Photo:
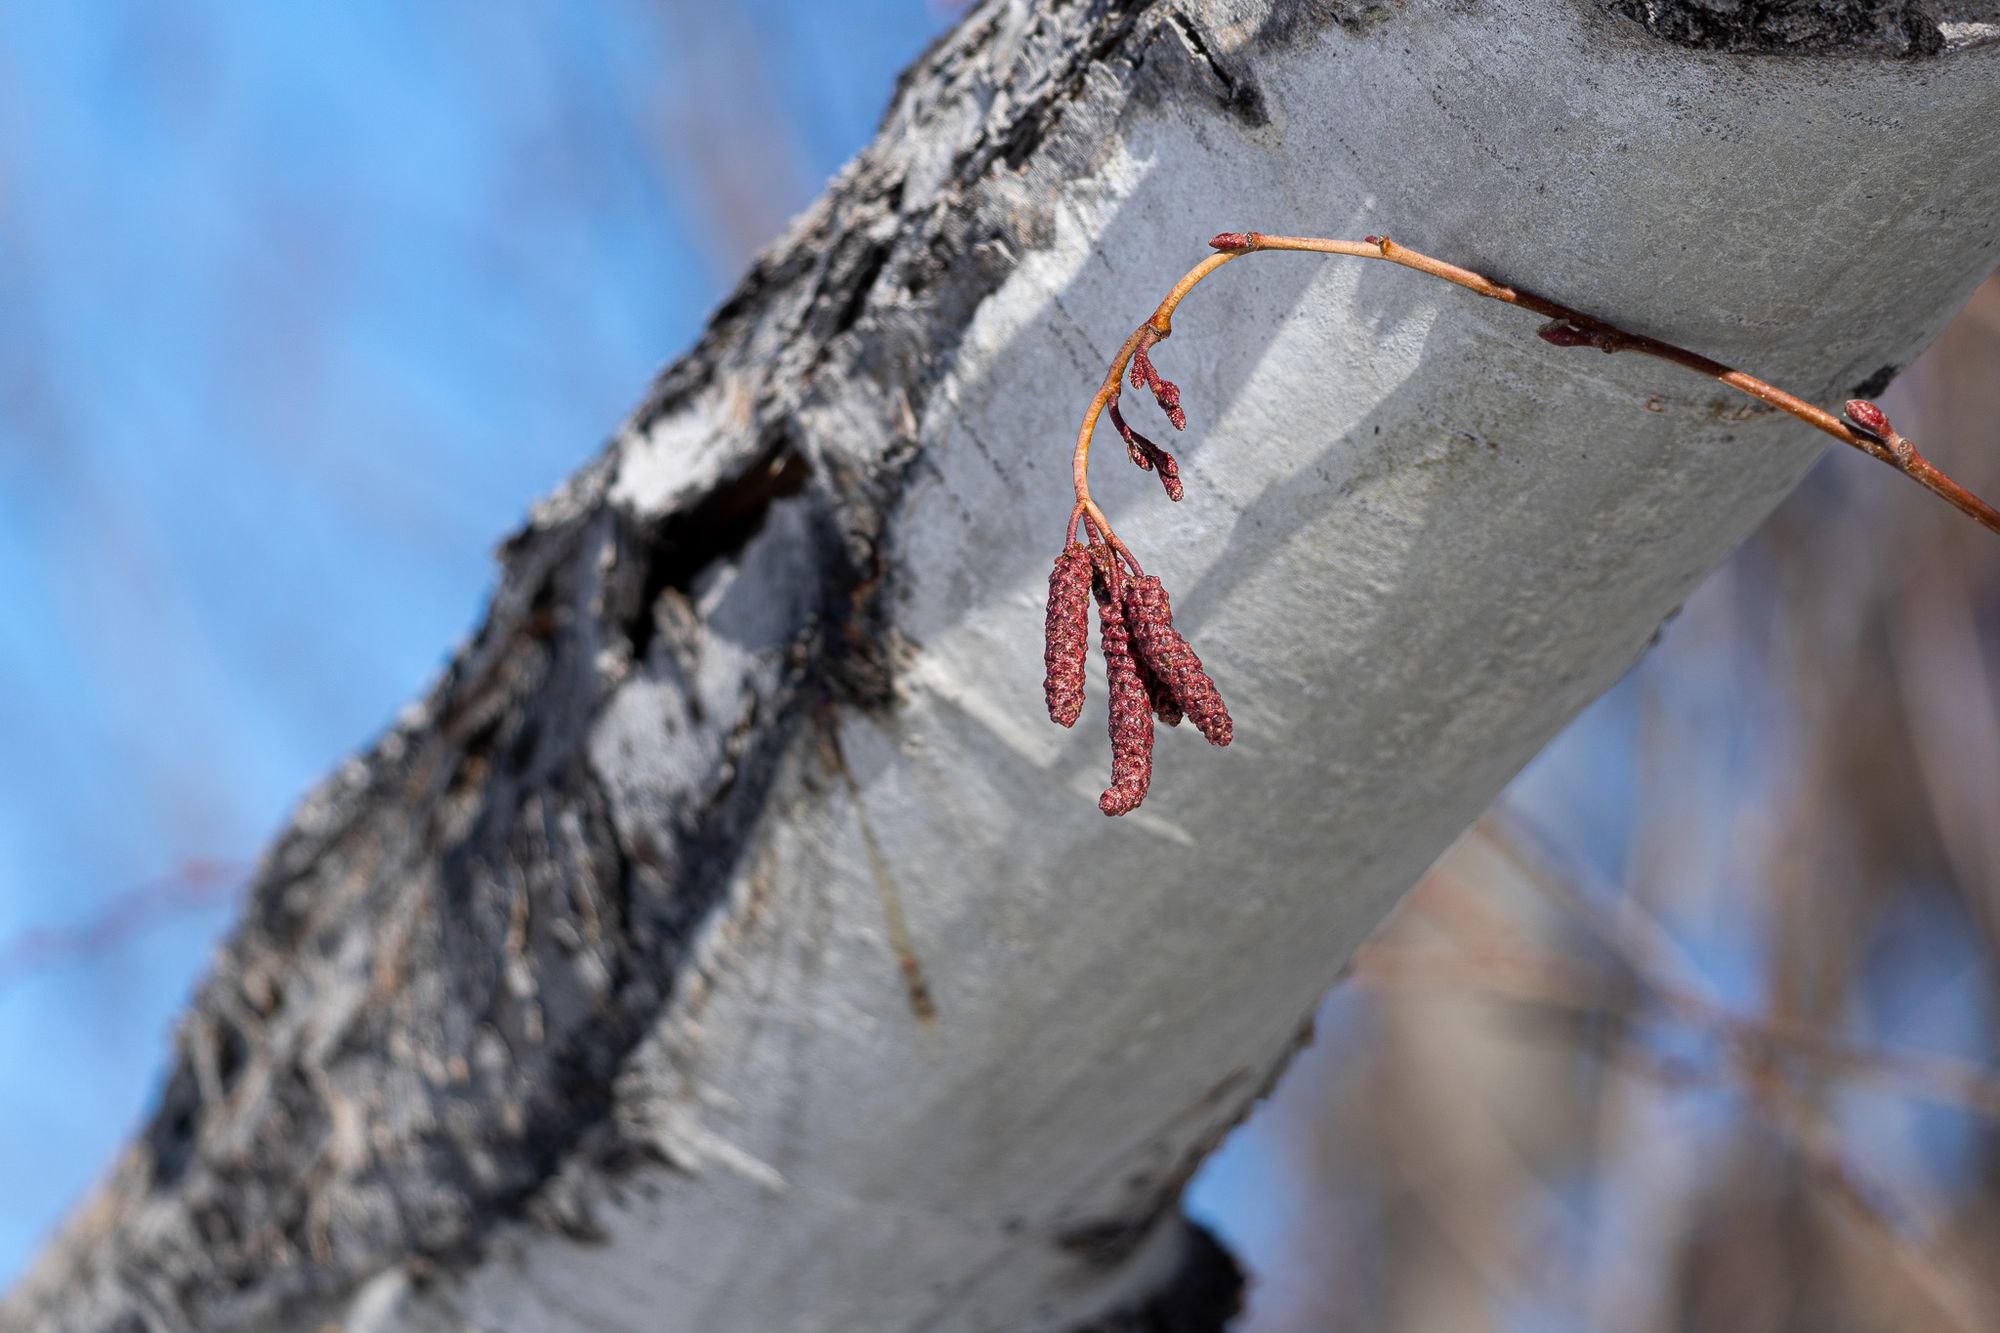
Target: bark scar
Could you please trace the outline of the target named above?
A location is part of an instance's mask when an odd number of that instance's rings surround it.
[[[1236,68],[1221,58],[1201,25],[1179,8],[1166,11],[1165,20],[1175,31],[1193,59],[1208,70],[1221,86],[1221,103],[1224,109],[1252,129],[1261,128],[1269,123],[1269,116],[1261,88],[1247,69]]]
[[[889,941],[897,961],[909,1007],[919,1023],[928,1028],[936,1023],[939,1013],[930,984],[914,946],[902,897],[869,818],[858,783],[845,759],[837,733],[837,724],[831,716],[823,714],[821,729],[829,765],[838,774],[850,798],[882,907]]]

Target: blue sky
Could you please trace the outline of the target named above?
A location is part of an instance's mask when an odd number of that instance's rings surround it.
[[[108,1161],[151,1099],[176,1011],[231,916],[229,890],[302,792],[419,693],[481,613],[493,550],[529,505],[597,449],[660,366],[688,345],[741,262],[873,132],[896,73],[949,19],[927,0],[748,0],[733,6],[640,0],[244,5],[215,0],[72,5],[0,0],[0,600],[0,1077],[0,1283]],[[81,938],[63,934],[107,919],[133,928]]]

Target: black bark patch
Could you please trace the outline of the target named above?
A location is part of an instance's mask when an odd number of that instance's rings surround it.
[[[1798,53],[1861,52],[1915,57],[1936,54],[1946,45],[1933,10],[1924,0],[1610,0],[1609,10],[1642,23],[1652,34],[1677,45],[1698,49],[1739,52]]]
[[[1151,1217],[1116,1217],[1074,1225],[1058,1233],[1054,1239],[1056,1246],[1093,1267],[1112,1267],[1129,1257],[1148,1233],[1155,1220]]]
[[[1025,107],[995,141],[961,165],[961,173],[968,178],[982,173],[989,161],[997,158],[1016,171],[1022,168],[1060,124],[1066,105],[1079,95],[1092,68],[1109,62],[1115,57],[1131,58],[1122,51],[1140,16],[1153,6],[1156,0],[1097,0],[1091,5],[1090,34],[1063,76]]]
[[[1257,43],[1265,47],[1290,45],[1331,23],[1352,34],[1359,34],[1375,26],[1379,20],[1403,8],[1405,0],[1294,0],[1294,2],[1275,5],[1258,32]]]
[[[867,306],[869,298],[890,256],[890,246],[886,243],[876,243],[867,246],[858,258],[852,275],[845,284],[846,296],[835,315],[827,334],[829,338],[838,336],[854,326]]]
[[[1882,366],[1855,385],[1851,391],[1852,397],[1864,399],[1874,399],[1884,392],[1900,372],[1900,367],[1890,364]]]
[[[160,1188],[169,1189],[178,1183],[193,1159],[195,1138],[201,1106],[199,1093],[192,1068],[180,1064],[171,1075],[152,1119],[139,1135],[138,1144],[146,1156],[152,1181]]]
[[[1252,130],[1269,124],[1269,115],[1261,88],[1247,67],[1223,57],[1200,25],[1179,9],[1168,10],[1167,21],[1178,34],[1197,63],[1205,69],[1220,87],[1219,100],[1225,111]]]
[[[1142,1300],[1077,1328],[1072,1333],[1223,1333],[1231,1319],[1241,1311],[1246,1277],[1235,1259],[1213,1234],[1197,1223],[1182,1218],[1183,1237],[1181,1258],[1170,1277]]]
[[[635,661],[645,662],[658,629],[657,602],[669,589],[689,592],[697,575],[706,567],[735,556],[758,533],[773,504],[804,491],[811,471],[804,457],[780,436],[691,507],[672,513],[659,522],[657,532],[623,546],[645,551],[645,572],[638,598],[622,625]]]

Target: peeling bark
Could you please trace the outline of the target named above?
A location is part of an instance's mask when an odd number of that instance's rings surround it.
[[[1659,367],[1540,348],[1520,321],[1401,275],[1250,260],[1192,301],[1170,346],[1196,417],[1184,510],[1105,482],[1121,531],[1175,569],[1176,605],[1243,717],[1227,756],[1175,752],[1144,811],[1106,830],[1096,741],[1039,724],[1039,591],[1066,507],[1066,436],[1115,345],[1214,230],[1381,231],[1833,399],[1915,354],[1994,264],[2000,194],[2000,49],[1967,37],[1910,60],[1836,32],[1837,68],[1684,50],[1591,5],[992,0],[903,77],[879,138],[757,264],[611,444],[507,542],[490,616],[425,700],[304,803],[259,870],[252,904],[185,1019],[160,1109],[8,1303],[0,1322],[21,1329],[1218,1329],[1240,1288],[1233,1262],[1174,1212],[1185,1177],[1282,1067],[1303,1018],[1355,943],[1541,742],[1626,667],[1684,593],[1788,488],[1818,451],[1802,430]]]

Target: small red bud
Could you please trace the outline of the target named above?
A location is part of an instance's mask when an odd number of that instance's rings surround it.
[[[1879,439],[1887,440],[1895,434],[1888,418],[1876,404],[1866,400],[1856,399],[1845,402],[1844,413],[1849,422],[1858,429]]]
[[[1152,471],[1154,467],[1152,453],[1157,447],[1127,424],[1122,415],[1118,403],[1114,400],[1107,405],[1107,413],[1115,429],[1126,444],[1128,456],[1134,465],[1145,471]]]
[[[1133,387],[1150,390],[1176,430],[1185,430],[1186,416],[1180,404],[1180,392],[1177,385],[1161,376],[1151,362],[1144,346],[1134,352],[1131,364],[1130,376]]]
[[[1254,244],[1252,233],[1236,232],[1222,232],[1213,237],[1208,243],[1213,248],[1220,251],[1246,249]]]

